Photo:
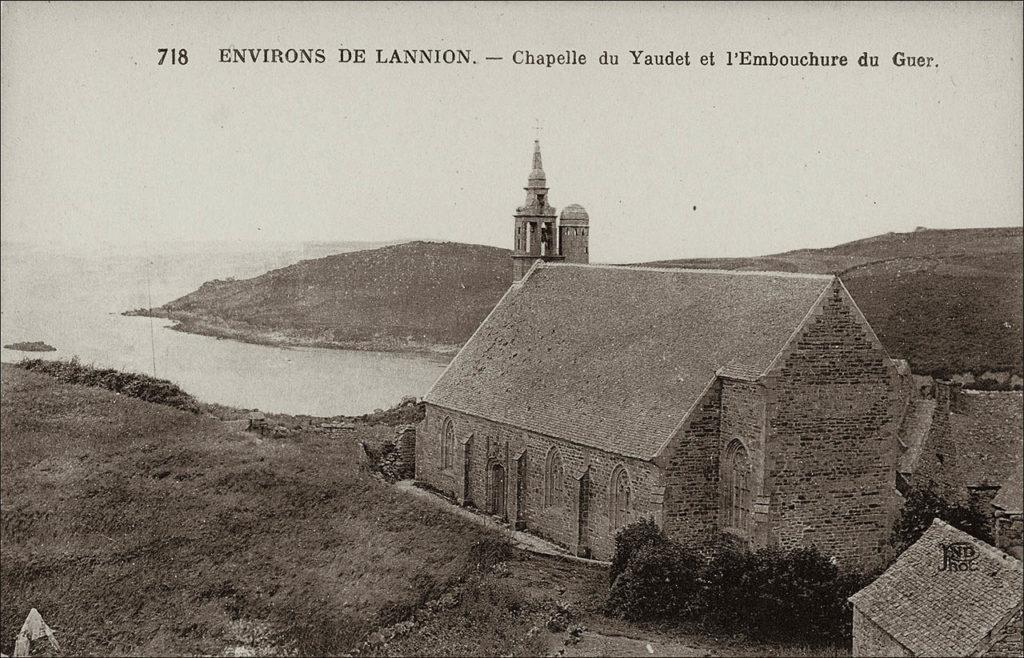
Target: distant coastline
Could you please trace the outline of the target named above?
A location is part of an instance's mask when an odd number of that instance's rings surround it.
[[[266,345],[416,354],[450,357],[466,342],[509,287],[512,276],[509,250],[458,243],[412,242],[306,260],[247,279],[211,279],[192,292],[153,309],[141,309],[127,314],[169,318],[177,331]],[[682,259],[642,264],[648,266],[700,269],[752,270],[823,274],[838,273],[891,356],[907,360],[915,374],[956,380],[971,388],[997,390],[1022,386],[1021,323],[1021,253],[1023,233],[1020,228],[921,230],[904,233],[889,233],[827,248],[809,249],[758,257]]]
[[[176,331],[254,344],[285,348],[305,347],[372,352],[388,352],[421,355],[432,357],[453,357],[461,348],[462,344],[442,344],[405,340],[393,337],[382,336],[367,340],[353,340],[345,341],[319,340],[279,331],[261,329],[240,323],[232,323],[219,318],[212,318],[190,312],[170,311],[163,308],[144,309],[140,308],[122,312],[123,316],[162,318],[176,323],[167,328]]]

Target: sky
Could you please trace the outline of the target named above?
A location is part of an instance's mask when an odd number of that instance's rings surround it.
[[[3,239],[66,249],[200,242],[274,244],[278,242],[425,239],[511,246],[514,209],[523,202],[534,140],[539,136],[553,205],[582,204],[591,215],[591,258],[599,262],[629,262],[678,257],[753,255],[832,245],[890,231],[1022,225],[1022,4],[850,4],[570,4],[30,4],[3,2],[0,120]],[[457,48],[471,49],[476,65],[339,64],[339,47],[374,49]],[[852,59],[846,68],[727,67],[721,62],[727,50],[777,54],[837,53]],[[229,64],[218,62],[220,48],[324,48],[324,64]],[[515,50],[546,54],[574,50],[590,58],[586,65],[547,68],[512,63]],[[651,53],[690,52],[693,66],[632,66],[629,49]],[[932,68],[893,67],[890,57],[897,52],[934,57]],[[187,48],[189,64],[157,66],[158,48]],[[865,50],[881,59],[878,68],[859,68],[854,61]],[[620,55],[620,66],[600,66],[597,58],[604,50]],[[716,66],[698,66],[697,58],[715,51]]]

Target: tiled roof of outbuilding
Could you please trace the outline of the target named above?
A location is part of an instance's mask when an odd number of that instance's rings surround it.
[[[1024,463],[1018,462],[1008,478],[1002,485],[992,504],[1004,512],[1011,514],[1019,514],[1024,513]]]
[[[936,400],[932,398],[919,398],[914,400],[901,428],[899,436],[900,440],[903,444],[903,449],[900,458],[898,471],[904,473],[914,473],[917,469],[924,443],[931,427],[936,407]]]
[[[729,365],[731,371],[760,374],[771,364],[834,278],[830,276],[795,274],[548,264],[534,268],[524,281],[512,287],[424,398],[429,403],[642,460],[653,458],[721,367]]]
[[[975,655],[990,632],[1006,619],[1008,613],[1021,606],[1024,581],[1021,562],[997,549],[937,519],[920,539],[903,553],[891,567],[872,583],[851,597],[854,606],[915,655],[942,656]],[[944,546],[965,542],[974,547],[976,569],[960,571],[939,569],[944,565]]]

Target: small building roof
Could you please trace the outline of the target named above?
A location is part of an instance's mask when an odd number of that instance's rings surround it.
[[[936,407],[936,400],[932,398],[918,398],[913,401],[899,433],[899,438],[902,444],[903,450],[900,457],[898,472],[912,474],[917,470],[925,440],[931,427]]]
[[[537,264],[522,282],[514,284],[424,398],[428,403],[626,456],[651,460],[668,440],[720,369],[751,379],[768,369],[835,278],[827,275],[602,266],[571,264]]]
[[[1015,467],[1001,487],[992,504],[1004,512],[1010,514],[1020,514],[1024,513],[1024,467],[1024,463],[1018,461]]]
[[[562,209],[560,216],[560,220],[565,221],[576,221],[580,223],[585,223],[589,222],[589,216],[586,210],[579,204],[571,204]]]
[[[1020,608],[1024,594],[1024,572],[1020,561],[936,518],[922,537],[910,547],[877,580],[849,598],[857,609],[915,655],[972,655],[983,648],[990,633],[1006,622],[1013,611]],[[969,558],[967,571],[946,569],[946,546],[963,545]]]

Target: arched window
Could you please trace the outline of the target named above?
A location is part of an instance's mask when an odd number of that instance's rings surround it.
[[[441,435],[441,441],[442,463],[444,469],[450,469],[454,466],[455,456],[455,434],[453,424],[450,418],[445,418],[442,424]]]
[[[751,497],[751,465],[746,451],[741,442],[733,441],[729,446],[726,452],[725,469],[724,473],[726,526],[745,532],[749,532],[750,527]]]
[[[548,453],[546,460],[545,470],[544,491],[544,503],[545,507],[564,504],[564,472],[561,457],[557,448],[552,448]]]
[[[632,494],[629,474],[623,466],[618,465],[613,472],[610,483],[610,518],[612,531],[629,524],[632,511]]]

